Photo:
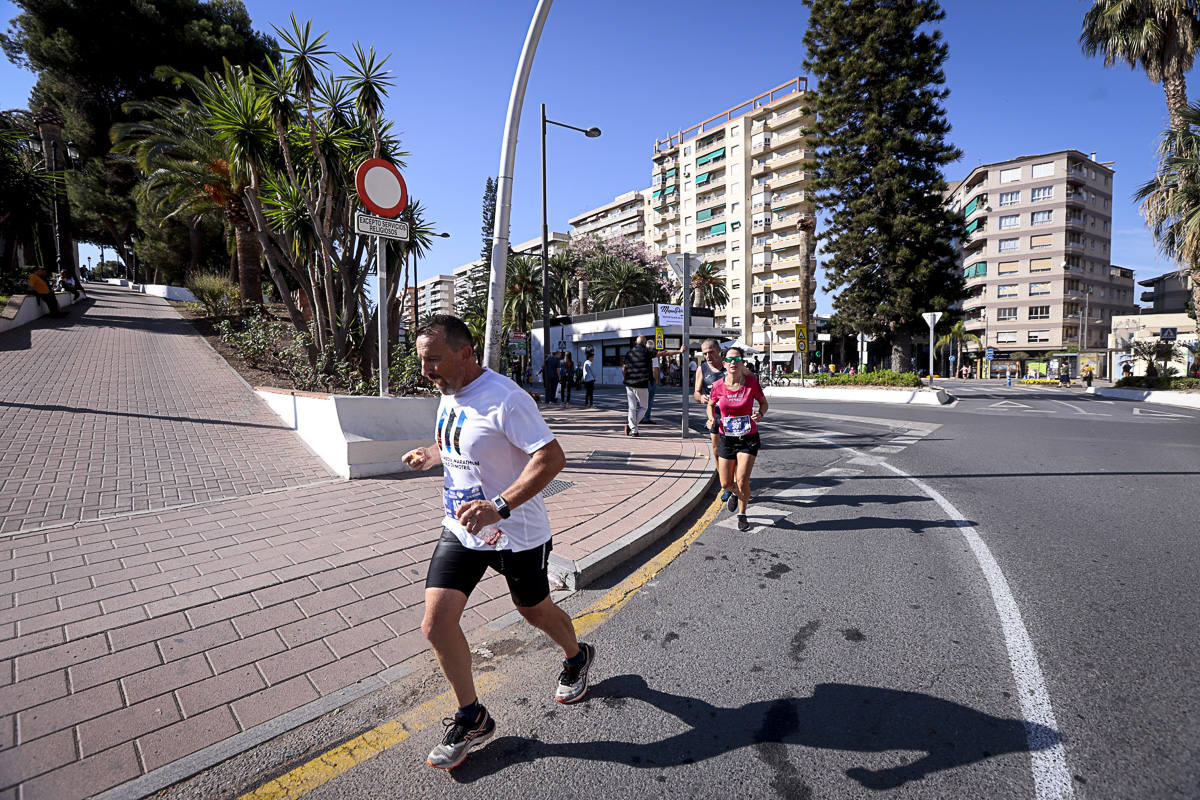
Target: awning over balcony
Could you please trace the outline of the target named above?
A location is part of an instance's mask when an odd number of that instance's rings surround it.
[[[725,155],[725,148],[722,147],[697,159],[696,164],[697,167],[701,166]]]

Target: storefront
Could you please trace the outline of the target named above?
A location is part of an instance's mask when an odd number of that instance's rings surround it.
[[[582,364],[589,349],[594,355],[598,385],[620,385],[625,354],[639,336],[645,335],[649,345],[654,346],[656,328],[663,328],[663,349],[672,350],[681,348],[683,331],[682,324],[660,324],[660,306],[646,305],[557,319],[550,329],[550,350],[569,352],[576,364]],[[698,354],[703,340],[710,337],[725,341],[737,338],[742,332],[736,328],[716,328],[711,309],[692,308],[689,329],[689,349],[694,359]],[[540,321],[532,323],[534,381],[541,381],[539,373],[545,358],[542,327]],[[679,361],[681,373],[685,362]]]

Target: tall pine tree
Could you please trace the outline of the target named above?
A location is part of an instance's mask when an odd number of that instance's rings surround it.
[[[472,270],[469,276],[469,293],[465,298],[456,298],[457,310],[461,318],[485,318],[494,232],[496,205],[496,195],[497,181],[489,176],[486,180],[482,201],[482,224],[481,228],[482,244],[480,259],[483,263],[483,267]]]
[[[839,291],[833,303],[838,314],[858,331],[890,338],[892,369],[907,370],[913,336],[926,329],[921,313],[947,309],[966,294],[954,245],[963,232],[962,218],[947,208],[943,168],[962,154],[945,140],[950,129],[942,104],[948,93],[942,66],[948,53],[940,32],[930,27],[945,17],[936,0],[804,0],[810,11],[805,68],[819,81],[813,105],[817,115],[812,141],[818,153],[814,181],[818,207],[828,212],[828,228],[821,233],[829,291]]]

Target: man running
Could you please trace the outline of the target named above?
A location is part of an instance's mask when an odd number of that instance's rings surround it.
[[[563,452],[529,395],[510,380],[476,364],[470,331],[460,319],[451,315],[434,315],[418,328],[417,349],[423,373],[442,393],[436,420],[434,445],[409,451],[402,459],[413,469],[424,470],[440,463],[444,469],[444,527],[427,572],[423,629],[460,704],[455,716],[444,721],[448,731],[428,756],[430,766],[449,770],[461,764],[470,750],[493,736],[497,725],[478,699],[471,674],[471,655],[460,621],[470,594],[488,567],[505,576],[515,606],[529,623],[542,630],[563,649],[565,658],[556,691],[556,701],[567,704],[581,701],[588,691],[588,674],[595,657],[594,646],[578,642],[571,618],[551,601],[546,571],[552,542],[549,521],[540,492],[566,464]]]

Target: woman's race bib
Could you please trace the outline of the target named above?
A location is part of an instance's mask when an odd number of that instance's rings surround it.
[[[749,433],[751,429],[751,416],[735,416],[724,418],[724,429],[725,435],[730,436],[740,437]]]
[[[443,492],[445,512],[448,517],[456,519],[458,510],[465,503],[476,500],[485,500],[484,494],[481,486],[476,485],[461,489],[457,489],[446,487]]]

